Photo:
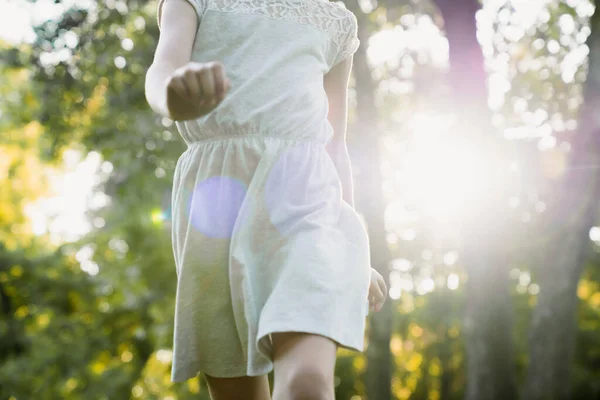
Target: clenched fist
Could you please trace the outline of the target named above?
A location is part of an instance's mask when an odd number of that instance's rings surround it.
[[[167,80],[167,107],[170,115],[173,120],[189,120],[198,118],[207,114],[218,106],[230,89],[231,83],[227,77],[222,63],[218,61],[214,61],[204,63],[190,62],[176,70]]]

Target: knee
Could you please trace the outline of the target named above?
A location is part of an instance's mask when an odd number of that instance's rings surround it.
[[[286,388],[287,395],[286,398],[290,400],[334,400],[333,377],[316,367],[308,366],[303,366],[296,369],[288,376]]]

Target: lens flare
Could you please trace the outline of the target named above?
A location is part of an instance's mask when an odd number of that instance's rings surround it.
[[[187,209],[192,225],[199,231],[205,235],[214,238],[230,238],[231,236],[242,205],[246,196],[247,188],[244,183],[234,178],[221,176],[214,176],[203,181],[197,184],[187,204]]]
[[[162,210],[158,209],[154,209],[151,214],[151,219],[154,224],[159,224],[166,219],[165,216],[165,215]]]
[[[286,235],[298,227],[299,217],[309,215],[314,218],[320,218],[320,221],[330,221],[332,225],[336,222],[335,217],[329,210],[329,200],[337,189],[336,184],[337,177],[335,173],[331,174],[328,170],[329,166],[316,161],[311,154],[302,146],[293,146],[281,153],[278,160],[272,167],[265,184],[265,203],[268,210],[271,222],[279,231],[282,235]],[[332,164],[330,168],[335,168]]]
[[[455,141],[449,139],[448,130],[453,121],[441,116],[429,115],[419,118],[415,118],[413,127],[416,145],[406,161],[409,185],[413,190],[425,213],[443,219],[457,215],[464,210],[466,200],[476,194],[480,182],[482,178],[478,169],[478,149],[460,145]]]

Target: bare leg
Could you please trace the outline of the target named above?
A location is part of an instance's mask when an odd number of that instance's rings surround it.
[[[274,381],[273,400],[334,400],[334,374],[337,346],[336,342],[323,336],[305,333],[289,332],[272,334],[273,345]]]
[[[209,376],[204,373],[212,400],[271,400],[269,384],[267,375],[252,377],[247,376],[231,378],[218,378]]]

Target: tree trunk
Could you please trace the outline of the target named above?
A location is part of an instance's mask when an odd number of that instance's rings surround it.
[[[357,171],[356,182],[357,202],[365,218],[370,241],[372,267],[382,274],[389,288],[389,278],[388,265],[390,257],[387,246],[384,219],[385,204],[383,198],[381,169],[381,158],[378,146],[379,131],[377,127],[378,118],[375,106],[375,83],[372,78],[366,55],[366,48],[369,36],[366,17],[354,3],[348,7],[356,14],[359,21],[358,34],[361,44],[354,57],[354,75],[356,83],[357,105],[357,148],[360,153],[357,156]],[[367,398],[371,400],[391,400],[392,359],[390,350],[392,302],[388,298],[379,313],[371,313],[369,318],[368,345],[366,352],[367,366],[365,381]]]
[[[576,330],[577,287],[585,263],[590,255],[589,230],[597,218],[597,200],[600,196],[600,185],[597,169],[578,169],[579,165],[597,165],[600,160],[600,122],[597,114],[600,107],[600,12],[596,11],[591,20],[591,32],[587,43],[590,49],[588,74],[584,89],[584,102],[580,115],[579,130],[573,139],[569,167],[561,182],[557,200],[550,205],[548,227],[546,231],[555,233],[546,252],[546,259],[539,271],[540,293],[533,313],[529,341],[529,363],[523,397],[527,400],[570,399],[570,373],[574,357]]]
[[[485,173],[486,181],[477,189],[481,196],[469,200],[469,215],[465,216],[463,231],[463,264],[468,275],[466,286],[467,300],[464,322],[464,334],[467,357],[467,377],[466,400],[504,400],[517,398],[516,382],[512,338],[512,309],[508,288],[508,267],[505,235],[506,207],[499,161],[493,156],[502,146],[502,139],[494,134],[487,102],[486,76],[483,55],[477,39],[475,14],[480,7],[477,0],[435,0],[442,14],[449,44],[451,104],[452,111],[458,116],[457,138],[477,145],[478,153],[485,155],[476,167]]]
[[[451,386],[454,376],[454,375],[451,369],[451,350],[448,344],[451,340],[448,334],[448,326],[444,325],[443,327],[443,331],[441,335],[444,345],[440,351],[439,357],[441,366],[440,387],[440,400],[448,400],[452,399]]]

